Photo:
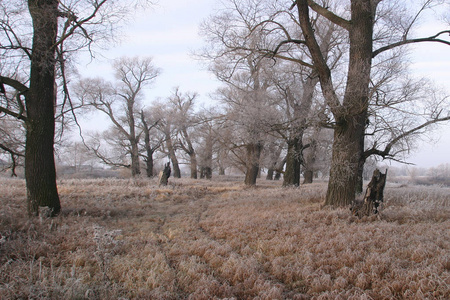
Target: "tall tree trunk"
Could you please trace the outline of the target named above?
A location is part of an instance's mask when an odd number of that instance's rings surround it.
[[[358,136],[364,135],[364,129],[365,115],[360,115],[359,118],[355,117],[352,118],[348,117],[348,121],[342,120],[339,125],[335,130],[329,183],[326,198],[325,205],[342,206],[351,204],[355,198],[359,161],[359,156],[362,151]]]
[[[169,154],[169,157],[172,162],[173,170],[173,177],[176,178],[181,178],[181,174],[178,161],[172,141],[170,134],[166,134],[166,143]]]
[[[350,54],[349,67],[347,77],[347,82],[343,105],[346,109],[336,118],[337,122],[334,135],[332,162],[330,173],[330,177],[325,204],[338,206],[349,205],[354,201],[357,189],[358,173],[361,167],[360,164],[364,149],[364,135],[367,116],[369,96],[369,88],[372,58],[372,52],[374,5],[373,7],[370,0],[351,0],[351,12],[352,21],[349,32],[350,42]]]
[[[25,168],[25,174],[27,190],[28,215],[33,216],[39,215],[39,206],[46,206],[50,208],[52,216],[58,214],[61,209],[60,201],[57,190],[54,154],[55,114],[56,95],[55,86],[55,47],[57,32],[58,0],[28,0],[28,6],[33,22],[33,39],[30,78],[30,87],[26,97],[27,120],[26,125]]]
[[[336,22],[348,29],[350,46],[349,61],[346,88],[342,105],[339,101],[332,82],[331,72],[319,47],[310,21],[308,0],[297,0],[297,5],[300,23],[308,49],[314,62],[314,66],[319,76],[323,94],[332,112],[337,123],[335,127],[331,170],[325,204],[330,205],[341,206],[351,204],[355,197],[359,160],[363,150],[363,138],[368,108],[369,88],[372,59],[373,27],[376,6],[377,2],[370,0],[351,0],[351,23],[339,18]]]
[[[134,107],[135,103],[134,98],[127,100],[127,111],[128,119],[127,121],[130,128],[130,132],[128,138],[130,143],[131,149],[131,164],[132,178],[141,174],[140,167],[139,149],[138,146],[139,141],[136,135],[136,131],[134,111]]]
[[[154,176],[154,170],[153,172],[154,167],[154,163],[153,154],[159,146],[157,146],[153,148],[150,143],[150,129],[157,125],[158,123],[159,122],[155,122],[150,128],[148,125],[147,121],[146,121],[144,113],[142,109],[141,114],[141,119],[144,136],[144,145],[146,152],[146,174],[149,178]]]
[[[363,189],[364,177],[363,178],[364,171],[364,167],[366,160],[366,159],[363,153],[360,157],[358,167],[357,181],[356,190],[356,194],[361,194],[363,193]],[[364,139],[364,136],[363,137]]]
[[[284,173],[283,171],[284,165],[285,165],[287,160],[287,156],[285,156],[277,165],[275,172],[274,180],[280,180],[281,178],[282,173]]]
[[[193,151],[189,153],[190,161],[190,171],[191,175],[189,176],[193,179],[197,179],[198,178],[197,169],[197,160],[195,151]]]
[[[269,164],[267,173],[266,180],[273,180],[275,171],[276,168],[282,151],[282,147],[277,144],[272,144],[269,148],[270,153],[269,154]]]
[[[300,184],[301,166],[303,162],[303,138],[305,130],[307,127],[308,116],[311,109],[315,88],[319,80],[314,71],[305,80],[303,84],[303,93],[300,104],[297,104],[295,100],[294,95],[290,94],[289,97],[289,101],[294,111],[294,119],[290,133],[289,140],[287,141],[288,145],[288,149],[283,186],[299,186]]]
[[[300,137],[295,137],[287,142],[288,146],[288,150],[286,160],[286,167],[284,175],[283,186],[300,186],[300,178],[302,159],[302,141]]]
[[[153,177],[154,174],[153,173],[154,164],[153,153],[152,151],[147,151],[146,166],[146,174],[148,178]]]
[[[262,144],[259,143],[255,144],[251,143],[253,144],[248,144],[246,147],[247,153],[246,172],[245,181],[245,185],[256,185],[256,180],[258,176],[260,156],[263,148]]]
[[[219,175],[225,176],[223,175],[225,175],[225,168],[223,166],[219,166]]]
[[[212,139],[208,137],[206,140],[204,152],[203,163],[202,170],[203,176],[207,179],[211,179],[212,177],[212,171],[213,151],[213,143]]]
[[[151,147],[150,142],[150,131],[147,126],[147,124],[143,122],[144,128],[144,141],[146,152],[146,174],[148,178],[153,177],[153,173],[154,163],[153,154],[155,150]]]
[[[303,184],[310,184],[313,182],[314,174],[314,167],[316,159],[317,143],[317,141],[313,138],[310,143],[310,145],[308,153],[305,158],[304,164],[305,166],[303,174],[304,176]]]
[[[138,148],[137,140],[132,138],[131,140],[130,138],[131,148],[131,167],[132,175],[133,177],[137,176],[141,174],[140,167],[139,149]]]
[[[303,184],[311,184],[313,181],[314,173],[312,169],[305,169],[303,174],[304,176]]]

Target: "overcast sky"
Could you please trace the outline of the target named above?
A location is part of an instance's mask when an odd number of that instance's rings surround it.
[[[145,103],[149,103],[155,99],[169,96],[174,87],[179,86],[182,92],[190,91],[199,93],[201,102],[209,102],[209,96],[219,85],[212,74],[207,71],[202,64],[194,59],[191,54],[193,50],[199,50],[203,44],[202,38],[198,35],[200,23],[217,8],[217,0],[172,0],[170,1],[161,1],[157,6],[138,14],[133,18],[133,22],[125,28],[121,44],[101,53],[103,57],[98,56],[94,62],[87,64],[87,60],[80,59],[79,71],[82,75],[93,77],[98,76],[108,79],[112,79],[111,64],[108,60],[124,56],[151,56],[156,67],[162,68],[162,73],[157,78],[151,89],[147,90]],[[424,76],[434,80],[450,92],[450,47],[438,44],[422,44],[414,47],[412,58],[413,62],[412,70],[419,76]],[[432,167],[444,163],[450,163],[450,123],[447,123],[434,137],[437,143],[431,143],[426,139],[420,147],[411,154],[408,161],[423,167]],[[437,29],[433,26],[424,26],[423,35],[432,35]]]

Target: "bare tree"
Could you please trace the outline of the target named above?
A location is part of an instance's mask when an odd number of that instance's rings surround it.
[[[272,130],[270,126],[277,123],[280,118],[271,93],[272,85],[270,81],[273,61],[263,60],[259,52],[250,49],[265,47],[266,41],[264,32],[253,30],[261,20],[260,14],[263,7],[256,2],[249,6],[233,0],[226,3],[232,10],[225,9],[224,13],[212,17],[203,24],[202,31],[210,46],[202,51],[201,56],[210,62],[210,68],[217,78],[225,83],[227,87],[219,91],[221,101],[226,105],[228,125],[233,128],[235,137],[227,142],[232,144],[232,152],[245,168],[246,178],[244,182],[248,185],[254,185],[260,169],[260,159],[264,144],[265,136]]]
[[[263,83],[263,88],[253,89],[238,89],[231,87],[225,88],[220,91],[221,98],[225,106],[225,121],[223,126],[227,128],[226,134],[221,137],[223,139],[222,144],[227,146],[240,165],[245,166],[244,171],[246,175],[245,182],[246,185],[255,185],[260,167],[260,161],[263,148],[268,134],[273,130],[272,125],[279,121],[280,117],[275,105],[271,102],[272,100]]]
[[[173,171],[173,178],[181,178],[181,171],[179,165],[178,159],[176,153],[176,145],[175,141],[178,134],[178,129],[175,123],[173,118],[174,114],[173,107],[167,106],[164,102],[157,101],[151,104],[153,105],[148,109],[154,114],[154,118],[158,120],[157,129],[160,130],[163,135],[163,141],[164,141],[161,145],[161,151],[167,155],[169,159],[172,163]]]
[[[410,30],[423,10],[435,2],[429,1],[415,13],[407,17],[393,19],[388,15],[376,12],[381,1],[361,0],[351,0],[350,5],[350,11],[339,15],[331,10],[313,1],[303,0],[296,0],[291,8],[297,7],[297,10],[305,44],[312,58],[310,62],[318,73],[323,94],[335,120],[334,139],[331,170],[326,199],[326,205],[348,205],[354,200],[358,179],[361,158],[364,152],[364,135],[368,114],[371,73],[373,59],[385,52],[406,44],[422,42],[438,42],[450,44],[450,42],[440,39],[441,35],[450,31],[442,31],[433,36],[425,38],[410,38]],[[312,26],[311,15],[321,16],[347,31],[349,39],[348,69],[345,90],[342,101],[337,93],[333,81],[331,70],[319,46],[317,37]],[[392,6],[393,1],[383,1],[381,8],[396,12],[396,8]],[[382,35],[389,28],[389,35]]]
[[[285,116],[276,122],[279,135],[288,143],[288,153],[286,159],[286,169],[284,173],[284,186],[299,185],[300,181],[300,167],[302,163],[303,135],[309,124],[308,120],[311,107],[315,100],[315,87],[319,81],[318,75],[312,64],[305,61],[310,58],[304,46],[304,41],[299,38],[299,26],[296,15],[287,8],[289,1],[246,1],[228,0],[223,3],[223,11],[204,22],[202,31],[210,46],[203,51],[202,56],[207,59],[214,62],[211,68],[218,78],[225,82],[230,82],[234,74],[241,72],[242,66],[250,61],[254,64],[270,63],[275,70],[272,74],[272,85],[276,87],[283,104],[279,104]],[[320,49],[328,62],[336,67],[341,56],[341,40],[339,28],[332,23],[327,21],[315,19],[313,27],[319,37]],[[221,72],[217,73],[218,67]]]
[[[57,74],[62,78],[64,92],[68,91],[65,79],[65,66],[70,54],[83,48],[90,47],[101,40],[111,40],[112,33],[121,19],[133,8],[131,1],[126,4],[108,0],[96,1],[83,0],[79,1],[31,0],[27,2],[13,0],[0,2],[0,45],[2,64],[0,79],[2,87],[13,90],[16,95],[8,103],[17,101],[18,110],[10,110],[11,106],[1,106],[0,111],[23,121],[26,125],[25,168],[25,174],[27,185],[27,194],[28,212],[30,216],[37,215],[39,206],[48,206],[54,215],[58,214],[61,208],[57,190],[54,151],[55,119],[55,108],[57,103],[56,82]],[[62,107],[71,105],[70,97],[64,97]]]
[[[314,100],[315,87],[318,82],[318,78],[307,72],[306,73],[290,71],[290,69],[278,77],[274,77],[274,83],[282,101],[283,111],[285,115],[284,122],[277,126],[277,132],[286,142],[287,146],[286,167],[284,173],[284,177],[283,186],[299,186],[300,182],[301,166],[303,163],[303,151],[306,146],[303,141],[304,135],[308,127],[311,126],[312,120],[310,117],[311,109]],[[286,64],[281,64],[281,66],[286,66]],[[294,66],[290,63],[291,68]]]
[[[147,177],[154,177],[154,160],[153,156],[157,149],[159,149],[163,142],[163,138],[157,135],[156,131],[156,127],[160,121],[149,118],[150,113],[144,113],[144,110],[141,110],[141,125],[144,135],[144,147],[145,151],[143,156],[146,163],[146,171]]]
[[[199,121],[194,114],[194,107],[197,94],[188,92],[184,94],[176,87],[169,99],[168,103],[173,114],[172,116],[173,122],[176,127],[180,137],[178,144],[183,151],[189,156],[190,172],[190,177],[197,180],[197,156],[196,151],[194,148],[194,143],[193,136],[195,139],[195,126],[198,125]]]
[[[84,79],[80,84],[79,98],[84,102],[108,116],[113,126],[117,131],[117,138],[120,139],[124,138],[127,142],[124,146],[131,157],[131,165],[130,165],[132,176],[136,176],[140,174],[139,150],[139,140],[141,136],[138,125],[139,117],[142,108],[141,101],[143,90],[148,85],[158,76],[160,71],[154,67],[151,58],[140,58],[136,57],[132,58],[123,57],[114,61],[113,67],[117,81],[113,84],[102,80]],[[105,161],[110,161],[99,149],[94,149],[95,153]]]
[[[214,155],[215,153],[217,155],[215,157],[217,161],[218,154],[217,152],[218,141],[218,137],[220,128],[219,123],[220,119],[220,115],[217,109],[213,108],[202,108],[197,114],[199,125],[196,131],[197,133],[197,142],[199,145],[197,150],[198,158],[198,163],[200,171],[200,178],[212,179]]]

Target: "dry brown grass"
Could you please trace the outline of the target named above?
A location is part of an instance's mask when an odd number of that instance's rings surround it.
[[[380,216],[360,219],[352,217],[348,209],[321,208],[327,187],[322,183],[303,186],[299,189],[279,187],[280,183],[260,181],[258,188],[246,188],[237,181],[210,181],[172,180],[172,184],[163,188],[148,180],[65,180],[58,183],[63,209],[61,215],[53,219],[40,218],[28,220],[26,216],[25,185],[22,180],[0,179],[0,299],[283,299],[450,299],[450,188],[399,187],[387,186],[385,207]]]

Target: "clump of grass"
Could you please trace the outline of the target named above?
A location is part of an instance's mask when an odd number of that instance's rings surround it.
[[[445,188],[387,186],[385,193],[385,205],[379,216],[359,219],[351,216],[349,209],[321,208],[326,192],[326,184],[318,183],[297,188],[282,188],[279,182],[258,182],[259,188],[246,188],[238,181],[195,181],[187,179],[172,179],[168,186],[159,188],[155,180],[110,179],[64,180],[58,183],[63,210],[59,217],[30,219],[26,217],[25,184],[21,179],[0,179],[0,186],[4,192],[0,197],[0,293],[4,299],[24,298],[41,299],[224,299],[448,299],[449,293],[450,261],[448,235],[450,224],[450,190]]]

